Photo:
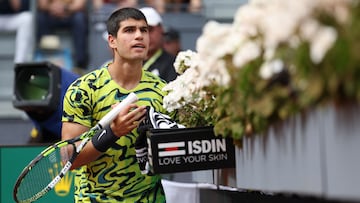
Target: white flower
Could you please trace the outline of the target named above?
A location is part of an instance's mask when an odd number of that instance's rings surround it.
[[[224,56],[224,55],[229,52],[227,51],[228,47],[223,45],[224,37],[225,37],[229,36],[228,35],[231,31],[231,25],[229,24],[221,24],[217,22],[213,21],[209,21],[209,22],[205,24],[202,35],[199,37],[196,43],[196,49],[198,53],[200,58],[205,59],[208,57],[211,58],[220,58]]]
[[[194,68],[188,68],[183,74],[178,76],[176,80],[172,81],[166,85],[163,89],[164,91],[168,91],[170,93],[164,97],[163,101],[163,105],[165,109],[170,112],[180,108],[185,105],[194,101],[194,95],[196,95],[199,90],[197,82],[199,75],[198,71]]]
[[[335,29],[331,27],[320,25],[321,24],[314,19],[310,18],[304,22],[300,28],[300,35],[302,38],[310,43],[310,54],[312,61],[316,64],[320,63],[323,58],[328,50],[332,47],[337,38],[337,33]]]
[[[300,27],[300,36],[304,39],[308,41],[310,41],[316,33],[320,26],[319,22],[312,18],[308,18],[308,19],[304,21]]]
[[[283,61],[279,59],[275,59],[275,60],[264,62],[260,68],[260,77],[264,79],[269,79],[275,74],[279,73],[284,69],[284,65]]]
[[[247,34],[247,36],[255,36],[259,35],[258,26],[262,20],[262,19],[266,17],[264,11],[259,7],[254,6],[249,4],[246,5],[242,6],[237,10],[237,11],[235,15],[234,20],[233,26],[238,30],[242,30],[241,32],[245,34]]]
[[[198,65],[200,65],[198,68],[200,73],[197,81],[198,81],[199,88],[207,87],[211,85],[227,86],[229,84],[230,80],[230,76],[229,74],[224,60],[220,59],[221,60],[213,60],[201,61],[204,62]]]
[[[337,33],[335,29],[331,27],[321,27],[311,41],[311,47],[310,54],[312,61],[316,64],[320,63],[327,52],[332,46],[336,40],[337,38]]]
[[[235,66],[236,67],[240,68],[252,60],[253,60],[259,57],[261,53],[261,45],[256,41],[247,41],[239,47],[239,49],[235,52],[233,57],[233,61],[232,61]]]
[[[196,66],[197,62],[197,53],[191,50],[185,50],[187,51],[183,51],[179,52],[177,56],[173,65],[177,73],[181,74],[185,72],[184,71],[192,66]]]

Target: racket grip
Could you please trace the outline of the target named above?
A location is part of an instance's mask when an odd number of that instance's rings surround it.
[[[138,98],[135,93],[131,92],[127,97],[114,108],[108,113],[99,121],[99,125],[102,127],[106,126],[106,125],[110,124],[110,123],[124,107],[128,105],[137,101],[138,99]]]

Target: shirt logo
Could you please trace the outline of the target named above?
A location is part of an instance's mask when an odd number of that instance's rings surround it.
[[[103,130],[99,136],[98,136],[97,140],[99,141],[102,137],[102,136],[106,134],[106,130]]]

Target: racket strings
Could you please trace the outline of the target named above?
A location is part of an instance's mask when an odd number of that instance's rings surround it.
[[[51,181],[59,174],[63,166],[64,152],[61,148],[54,148],[51,152],[42,157],[36,164],[29,168],[28,172],[23,178],[17,190],[17,195],[18,200],[25,200],[30,199],[34,197],[45,188],[46,188]]]
[[[23,203],[32,202],[47,193],[51,189],[55,186],[53,180],[56,178],[58,182],[64,174],[62,174],[62,170],[64,166],[64,164],[73,159],[76,152],[76,144],[74,143],[79,143],[83,139],[93,136],[97,131],[98,128],[94,128],[83,134],[80,139],[76,139],[69,142],[62,142],[57,144],[53,146],[48,150],[42,153],[42,156],[37,159],[28,167],[26,172],[23,172],[15,190],[16,198],[18,201]],[[61,174],[61,177],[57,176]],[[49,183],[53,183],[50,186]]]

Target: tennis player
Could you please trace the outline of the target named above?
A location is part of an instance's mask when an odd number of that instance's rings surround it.
[[[73,165],[76,173],[75,181],[75,203],[116,202],[151,202],[158,203],[165,202],[165,196],[161,183],[161,179],[159,175],[150,176],[141,174],[136,158],[134,144],[138,135],[136,129],[146,112],[146,106],[152,106],[157,112],[167,113],[162,106],[164,93],[162,89],[166,83],[157,76],[142,69],[143,61],[147,54],[149,43],[149,28],[145,17],[141,11],[135,8],[122,8],[112,13],[107,22],[108,44],[113,52],[113,60],[98,69],[83,76],[74,82],[68,89],[64,99],[64,109],[62,121],[62,139],[66,140],[75,137],[88,130],[102,118],[117,103],[122,101],[129,93],[134,92],[140,100],[134,104],[130,104],[122,111],[118,115],[110,125],[103,128],[107,129],[94,136],[77,158]]]

